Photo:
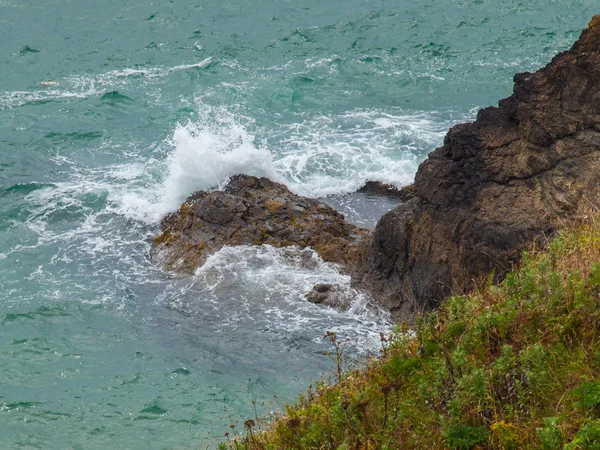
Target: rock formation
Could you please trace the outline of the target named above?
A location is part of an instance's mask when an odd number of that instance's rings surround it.
[[[414,184],[415,198],[391,211],[380,220],[374,233],[373,245],[362,284],[372,289],[376,297],[398,317],[413,318],[416,311],[435,307],[446,295],[467,291],[493,271],[499,277],[510,268],[526,244],[537,239],[543,240],[568,221],[574,220],[580,208],[596,206],[600,189],[600,16],[596,16],[571,49],[559,54],[545,67],[535,73],[520,73],[515,76],[514,93],[494,107],[479,110],[475,123],[457,125],[449,131],[442,146],[434,151],[419,167]]]
[[[226,245],[249,245],[268,244],[278,247],[290,246],[313,247],[325,261],[338,263],[346,272],[353,273],[364,258],[370,242],[371,233],[367,230],[360,229],[346,222],[341,214],[319,201],[298,196],[292,193],[283,185],[266,179],[237,174],[232,178],[223,191],[193,193],[182,205],[178,211],[165,217],[161,224],[162,232],[154,241],[160,263],[168,269],[186,273],[193,273],[195,269],[203,264],[208,256]]]
[[[340,310],[345,311],[349,309],[353,299],[348,295],[349,293],[343,286],[332,284],[319,283],[315,285],[311,291],[306,294],[306,298],[310,303],[319,304]]]
[[[492,272],[499,278],[517,261],[521,251],[532,241],[544,241],[565,223],[576,219],[580,210],[597,206],[600,192],[600,16],[596,16],[571,49],[558,55],[545,67],[535,73],[520,73],[515,76],[514,93],[496,106],[480,110],[475,122],[456,126],[449,131],[442,147],[437,149],[421,164],[411,187],[395,190],[380,183],[367,184],[365,192],[396,196],[404,201],[380,220],[373,234],[344,222],[343,216],[321,202],[296,196],[282,185],[263,178],[236,175],[223,191],[194,193],[178,211],[166,217],[162,223],[163,233],[154,240],[166,268],[191,273],[206,260],[207,256],[225,245],[261,244],[311,246],[324,260],[337,263],[352,276],[354,285],[368,291],[398,319],[413,319],[417,312],[433,308],[447,295],[469,291]],[[333,304],[337,303],[336,288],[319,284],[307,297],[315,303]]]

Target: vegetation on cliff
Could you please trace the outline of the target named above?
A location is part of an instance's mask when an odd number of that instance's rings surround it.
[[[391,336],[380,356],[363,369],[345,373],[333,386],[324,383],[302,395],[294,404],[287,407],[285,415],[274,420],[263,429],[253,420],[247,420],[245,437],[222,444],[221,448],[248,449],[511,449],[533,448],[548,449],[600,449],[600,219],[596,217],[585,219],[558,234],[544,250],[534,249],[523,254],[522,263],[499,284],[489,283],[471,295],[450,297],[438,310],[419,318],[414,328],[402,327]]]

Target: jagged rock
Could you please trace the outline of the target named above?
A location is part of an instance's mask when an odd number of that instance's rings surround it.
[[[364,258],[370,242],[371,232],[354,226],[346,222],[341,214],[321,202],[295,195],[284,186],[264,178],[258,178],[245,175],[233,176],[223,191],[195,192],[184,202],[178,211],[165,217],[161,223],[162,233],[154,239],[156,257],[162,265],[168,269],[184,273],[192,273],[205,262],[207,257],[227,245],[251,245],[268,244],[278,247],[290,246],[311,247],[326,261],[337,263],[348,273],[352,273]]]
[[[378,196],[394,198],[404,202],[408,201],[413,198],[415,194],[413,185],[406,186],[402,188],[398,188],[392,185],[376,181],[367,181],[364,186],[357,190],[357,192],[374,196]]]
[[[414,184],[415,197],[384,216],[377,225],[366,274],[362,281],[397,317],[411,318],[419,310],[435,307],[445,296],[470,290],[493,270],[498,278],[509,270],[526,244],[536,240],[543,241],[563,225],[575,219],[580,209],[596,205],[600,191],[600,26],[600,16],[596,16],[571,49],[559,54],[545,67],[535,73],[516,74],[513,95],[499,102],[499,106],[481,109],[475,122],[456,126],[449,131],[442,146],[434,151],[419,167]]]
[[[419,166],[414,185],[397,191],[403,203],[385,215],[378,223],[372,238],[369,232],[348,224],[341,215],[323,203],[294,195],[282,185],[263,178],[236,175],[223,191],[194,193],[179,210],[162,220],[162,233],[154,242],[162,263],[169,269],[190,273],[203,264],[208,255],[227,245],[265,244],[314,248],[324,260],[337,263],[352,276],[354,286],[368,290],[381,305],[391,311],[395,319],[413,319],[417,312],[435,307],[445,296],[470,290],[493,271],[498,279],[517,261],[522,249],[534,240],[543,242],[562,226],[576,219],[580,209],[598,205],[600,188],[600,16],[595,16],[573,48],[558,55],[544,68],[535,73],[516,74],[513,95],[500,101],[498,106],[480,110],[475,122],[456,126],[449,131],[442,147],[437,149]],[[320,304],[335,303],[335,289],[318,285],[308,296],[309,300]],[[368,183],[363,192],[388,195],[392,191],[382,184]]]

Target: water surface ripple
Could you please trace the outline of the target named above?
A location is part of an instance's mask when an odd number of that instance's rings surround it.
[[[161,217],[194,191],[221,185],[236,172],[265,175],[285,183],[296,193],[313,197],[327,196],[354,221],[370,227],[394,203],[347,195],[369,178],[402,186],[411,182],[419,162],[440,143],[450,125],[473,118],[476,110],[510,94],[514,72],[535,70],[572,44],[597,7],[597,1],[392,0],[301,1],[259,0],[254,2],[202,0],[155,2],[137,0],[0,0],[0,356],[0,449],[190,448],[213,446],[233,424],[253,414],[253,400],[262,415],[276,410],[331,368],[322,336],[329,329],[351,338],[348,353],[356,357],[378,350],[379,332],[391,327],[385,314],[367,306],[365,297],[350,288],[348,278],[309,250],[262,247],[227,248],[212,256],[194,277],[184,278],[161,271],[149,259],[150,241]],[[342,313],[307,303],[303,295],[317,282],[339,282],[353,301],[352,310]]]

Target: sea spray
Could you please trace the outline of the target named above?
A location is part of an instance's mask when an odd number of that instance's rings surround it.
[[[197,120],[177,125],[171,136],[163,144],[166,154],[162,161],[155,161],[153,169],[160,168],[162,180],[137,192],[122,193],[120,197],[124,212],[154,223],[168,213],[176,210],[188,195],[198,190],[208,190],[222,188],[231,176],[242,173],[257,176],[264,176],[286,185],[294,193],[314,198],[352,193],[362,186],[369,179],[402,186],[410,183],[417,166],[422,148],[432,148],[441,141],[444,132],[456,119],[438,117],[434,114],[420,112],[407,114],[400,111],[395,115],[378,111],[358,110],[331,117],[320,116],[295,123],[283,123],[268,130],[257,125],[253,119],[224,107],[214,107],[198,102]]]
[[[163,184],[163,190],[162,202],[168,209],[178,205],[192,192],[196,190],[206,190],[218,187],[228,180],[230,176],[241,173],[257,176],[265,176],[277,181],[281,178],[273,169],[273,156],[268,150],[255,148],[254,143],[254,136],[250,135],[243,126],[232,123],[217,129],[199,123],[191,124],[184,126],[178,126],[173,135],[172,142],[174,150],[168,159],[168,175]]]
[[[389,315],[369,302],[369,296],[351,288],[349,276],[342,273],[335,264],[324,262],[315,251],[309,248],[288,247],[278,248],[269,245],[226,247],[209,257],[205,264],[197,269],[193,282],[187,289],[196,289],[197,295],[203,298],[202,302],[186,301],[177,305],[188,314],[206,314],[207,302],[212,305],[208,309],[219,308],[230,327],[247,330],[260,329],[269,329],[272,335],[281,337],[300,334],[316,343],[322,343],[322,331],[328,329],[353,339],[353,351],[365,354],[377,347],[380,331],[390,329]],[[346,298],[350,306],[349,310],[343,311],[310,303],[304,296],[318,283],[329,283],[338,286],[338,294]]]

